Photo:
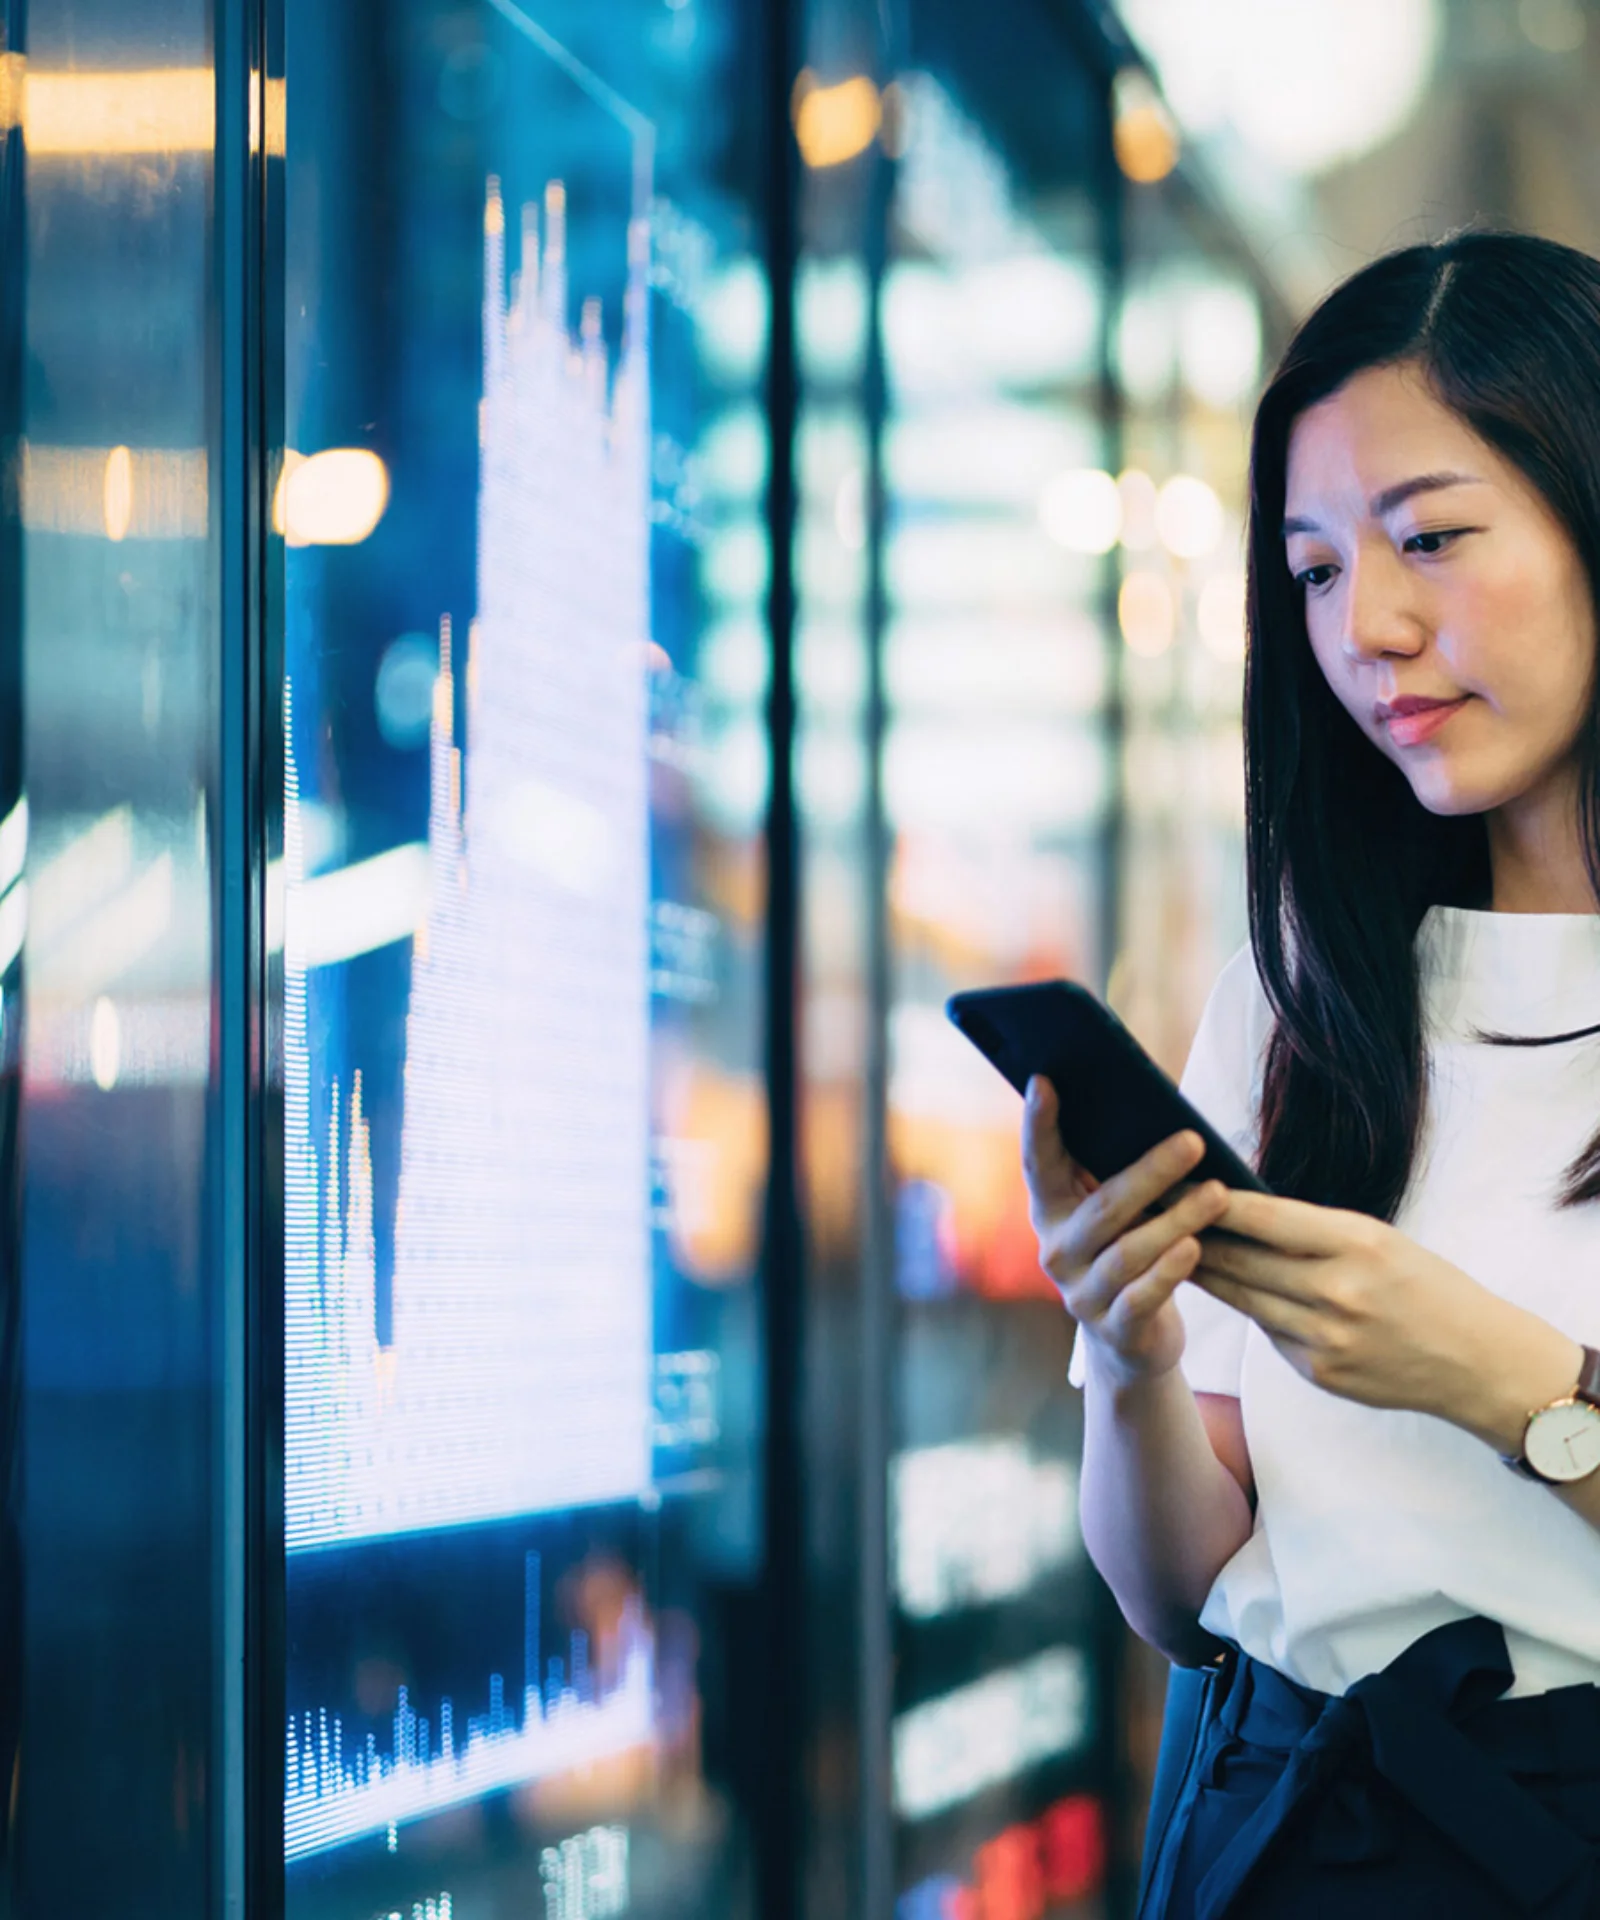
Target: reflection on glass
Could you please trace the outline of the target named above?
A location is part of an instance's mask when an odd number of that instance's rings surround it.
[[[209,9],[198,0],[166,0],[129,14],[67,1],[29,12],[26,76],[11,30],[22,9],[0,5],[0,131],[4,131],[0,354],[24,348],[21,396],[1,377],[7,520],[0,586],[0,631],[0,1114],[9,1137],[18,1069],[28,1116],[21,1259],[4,1247],[5,1288],[22,1287],[27,1756],[11,1804],[20,1841],[17,1910],[92,1913],[112,1889],[131,1910],[198,1913],[213,1903],[225,1772],[214,1737],[224,1718],[214,1689],[226,1636],[218,1590],[218,1356],[224,1282],[214,1229],[221,1208],[212,898],[218,762],[215,336],[214,99]],[[17,1657],[15,1543],[0,1540],[0,1660]],[[7,1302],[0,1365],[9,1402],[15,1320]],[[13,1410],[3,1413],[5,1500],[13,1494]]]
[[[1009,7],[1003,49],[940,0],[910,8],[911,67],[896,80],[902,126],[880,313],[887,380],[883,783],[889,833],[888,1139],[893,1185],[896,1434],[889,1474],[895,1666],[891,1738],[897,1920],[966,1914],[1087,1915],[1103,1911],[1114,1695],[1103,1598],[1083,1556],[1076,1518],[1076,1410],[1064,1391],[1069,1328],[1039,1269],[1019,1165],[1017,1098],[945,1020],[944,999],[960,987],[1062,975],[1097,981],[1104,959],[1105,842],[1114,795],[1107,563],[1125,517],[1103,408],[1102,355],[1107,293],[1094,201],[1092,82],[1041,10]],[[1005,104],[1042,76],[1076,106],[1042,138]]]
[[[1094,407],[1100,293],[1085,207],[1041,225],[998,149],[938,77],[908,75],[909,133],[898,196],[905,254],[890,265],[883,309],[893,408],[886,451],[891,504],[886,672],[892,705],[884,772],[895,839],[890,898],[898,963],[891,1021],[891,1133],[902,1190],[901,1289],[922,1298],[968,1286],[1001,1297],[1041,1290],[1017,1164],[1015,1101],[942,1017],[943,997],[960,986],[1058,974],[1092,978],[1099,963],[1099,837],[1109,801],[1105,642],[1096,616],[1114,487],[1101,466],[1103,428]]]
[[[1246,481],[1245,412],[1261,367],[1263,323],[1258,294],[1231,260],[1211,258],[1161,193],[1152,189],[1135,202],[1130,271],[1114,329],[1117,365],[1125,395],[1119,618],[1126,733],[1122,763],[1123,832],[1117,957],[1110,987],[1119,1010],[1149,1050],[1174,1074],[1181,1072],[1201,1009],[1218,970],[1245,937],[1243,881],[1243,757],[1240,724],[1244,639],[1242,532]]]
[[[755,1576],[758,1399],[750,1292],[766,1157],[758,1016],[765,641],[759,629],[765,429],[753,397],[764,359],[766,299],[746,212],[732,188],[739,122],[704,123],[741,57],[731,10],[596,20],[578,6],[308,5],[289,11],[289,444],[273,512],[286,546],[288,623],[283,873],[289,1709],[284,1735],[289,1914],[683,1915],[748,1912],[750,1782],[726,1764],[741,1731],[722,1679],[721,1592]]]

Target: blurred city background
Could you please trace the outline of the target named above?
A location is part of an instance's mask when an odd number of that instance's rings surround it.
[[[1243,521],[1251,404],[1299,317],[1374,254],[1471,224],[1519,227],[1600,252],[1600,11],[1574,0],[425,0],[29,0],[0,0],[0,437],[12,472],[0,565],[0,1113],[15,1280],[0,1325],[20,1547],[0,1540],[7,1685],[31,1703],[8,1857],[22,1910],[157,1917],[219,1912],[228,1885],[289,1919],[1114,1920],[1129,1914],[1165,1672],[1125,1631],[1082,1554],[1070,1326],[1037,1265],[1017,1153],[1019,1102],[944,1019],[953,990],[1065,974],[1098,988],[1175,1075],[1217,971],[1243,941]]]

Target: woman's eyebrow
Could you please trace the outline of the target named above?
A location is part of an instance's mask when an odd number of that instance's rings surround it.
[[[1478,476],[1452,471],[1444,471],[1413,476],[1380,491],[1368,505],[1373,518],[1382,518],[1409,499],[1420,493],[1469,484],[1481,484]],[[1314,533],[1322,531],[1316,522],[1299,516],[1289,516],[1283,521],[1282,532],[1284,539],[1295,533]]]

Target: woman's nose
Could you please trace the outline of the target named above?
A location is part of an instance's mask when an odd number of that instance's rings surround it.
[[[1350,567],[1341,648],[1351,660],[1364,661],[1397,654],[1414,655],[1425,644],[1426,632],[1411,591],[1412,584],[1405,571],[1392,554],[1364,555]]]

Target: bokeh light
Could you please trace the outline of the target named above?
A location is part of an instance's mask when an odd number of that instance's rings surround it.
[[[1049,538],[1067,550],[1087,554],[1105,554],[1116,544],[1122,528],[1123,506],[1118,486],[1110,474],[1098,469],[1080,469],[1061,472],[1047,483],[1040,497],[1039,518]]]

